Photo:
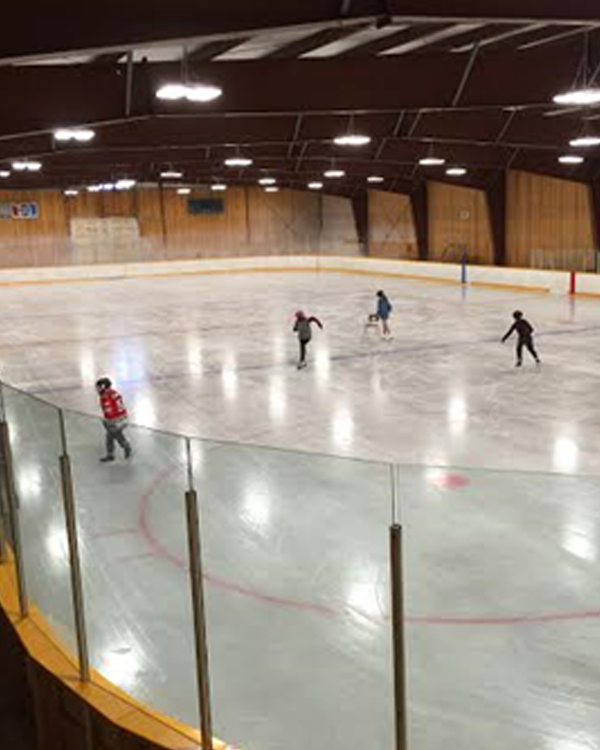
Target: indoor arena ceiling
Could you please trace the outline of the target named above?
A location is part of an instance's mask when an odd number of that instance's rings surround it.
[[[0,174],[5,187],[74,187],[126,178],[156,183],[164,170],[182,172],[185,184],[255,184],[260,176],[274,177],[283,186],[306,188],[309,182],[323,182],[327,191],[350,195],[365,189],[368,177],[382,176],[381,188],[406,192],[432,177],[484,188],[507,168],[518,168],[589,182],[600,180],[600,148],[570,148],[569,141],[582,135],[600,135],[600,105],[576,109],[552,103],[557,93],[600,84],[600,7],[597,0],[260,0],[224,0],[211,4],[186,0],[105,0],[99,4],[66,1],[40,4],[32,16],[32,4],[11,5],[0,42]],[[163,84],[183,81],[219,86],[223,96],[210,103],[162,101],[155,94]],[[52,135],[60,127],[88,127],[97,134],[89,143],[59,142]],[[350,132],[368,135],[372,141],[363,147],[337,146],[332,139]],[[42,162],[40,172],[14,171],[12,163],[26,160]],[[224,160],[238,155],[254,160],[250,168],[225,167]],[[558,157],[576,154],[585,157],[582,164],[561,164]],[[444,166],[420,166],[423,157],[445,158]],[[335,180],[322,177],[330,169],[344,170],[347,176]],[[447,176],[448,167],[466,168],[465,176]]]

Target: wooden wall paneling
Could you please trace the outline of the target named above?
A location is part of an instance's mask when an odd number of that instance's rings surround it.
[[[67,227],[67,221],[63,194],[57,191],[0,191],[0,203],[38,202],[39,218],[34,220],[18,219],[0,219],[0,267],[19,267],[64,265],[70,263]]]
[[[320,253],[334,255],[361,255],[361,249],[354,217],[351,200],[345,197],[321,195],[322,221],[320,244]]]
[[[381,258],[418,259],[417,241],[410,197],[406,195],[381,191],[369,191],[369,237],[370,255]]]
[[[595,247],[590,189],[585,185],[566,180],[547,177],[519,171],[511,171],[508,176],[507,189],[508,221],[507,225],[508,261],[510,265],[541,268],[592,271],[595,266]]]
[[[461,262],[463,251],[466,251],[469,262],[490,265],[494,262],[494,249],[485,192],[474,189],[434,182],[428,182],[430,259],[445,262]]]
[[[137,211],[141,240],[140,247],[140,261],[159,261],[167,259],[166,228],[162,196],[163,190],[159,189],[142,189],[136,191]]]
[[[248,250],[252,255],[269,254],[281,255],[298,254],[312,254],[318,252],[319,242],[319,211],[318,196],[307,192],[287,190],[274,193],[268,193],[258,188],[248,189],[251,236]]]

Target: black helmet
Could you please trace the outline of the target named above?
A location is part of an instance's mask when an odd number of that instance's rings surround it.
[[[517,310],[513,313],[513,317],[517,320],[523,318],[523,314],[522,312]]]
[[[105,390],[111,387],[112,383],[110,379],[106,377],[104,377],[97,380],[96,384],[96,388],[101,390]]]

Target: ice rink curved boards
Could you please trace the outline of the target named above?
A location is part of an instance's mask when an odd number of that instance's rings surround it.
[[[193,451],[203,524],[216,733],[246,748],[303,748],[316,736],[325,747],[391,746],[387,529],[391,516],[387,467],[343,457],[423,462],[431,467],[405,466],[400,469],[401,510],[407,536],[406,564],[411,732],[416,748],[456,746],[574,748],[592,746],[600,734],[600,710],[597,704],[600,600],[597,596],[599,469],[595,389],[600,303],[506,293],[385,280],[394,305],[394,341],[384,343],[362,327],[379,282],[370,278],[271,274],[246,277],[153,280],[79,286],[3,290],[0,304],[6,324],[0,336],[3,378],[64,406],[95,412],[94,379],[101,374],[113,374],[138,423],[216,438],[213,443],[194,442]],[[162,711],[196,724],[183,500],[186,479],[182,440],[139,428],[130,430],[137,451],[132,464],[99,465],[102,435],[98,421],[82,415],[67,419],[83,545],[87,606],[94,665],[115,682]],[[16,423],[17,469],[27,547],[36,551],[26,566],[32,595],[68,641],[72,630],[56,468],[47,458],[56,444],[54,410],[14,394],[6,404]],[[515,307],[523,308],[536,327],[543,368],[514,371],[512,347],[498,344]],[[295,342],[289,331],[291,315],[299,307],[319,316],[327,328],[315,336],[311,366],[301,373],[294,368]],[[251,441],[338,455],[320,458],[216,443],[216,439]],[[511,467],[535,473],[496,472],[481,467]]]

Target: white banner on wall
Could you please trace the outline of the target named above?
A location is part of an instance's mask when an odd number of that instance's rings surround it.
[[[138,248],[140,240],[139,225],[137,219],[129,217],[107,217],[105,218],[73,218],[70,222],[70,231],[73,248],[75,253],[81,262],[109,262],[118,256],[134,251]]]

